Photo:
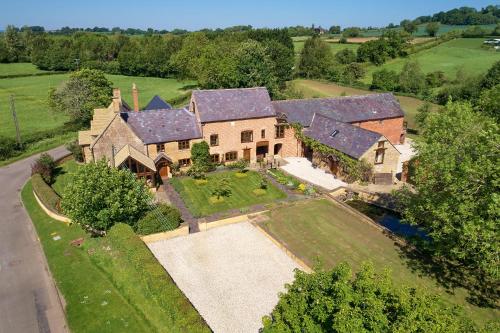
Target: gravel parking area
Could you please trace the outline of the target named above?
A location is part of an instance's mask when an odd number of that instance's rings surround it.
[[[293,270],[299,266],[267,237],[248,222],[244,222],[216,228],[207,231],[148,244],[152,252],[207,322],[214,332],[257,332],[262,325],[262,317],[272,311],[278,300],[278,293],[284,290],[284,284],[293,281],[294,275]]]

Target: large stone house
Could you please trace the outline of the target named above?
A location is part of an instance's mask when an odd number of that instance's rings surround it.
[[[317,160],[318,164],[335,174],[340,175],[335,159],[321,158],[298,140],[291,124],[298,123],[303,126],[303,134],[358,160],[363,159],[372,165],[375,173],[390,175],[390,180],[395,175],[399,154],[393,145],[404,141],[403,113],[397,101],[392,94],[379,94],[351,97],[278,101],[271,101],[266,88],[256,88],[201,90],[194,90],[189,105],[182,109],[174,109],[159,97],[155,96],[143,111],[139,110],[137,88],[133,88],[134,111],[123,101],[118,89],[114,89],[113,100],[107,109],[95,109],[90,130],[79,132],[79,143],[83,150],[86,163],[104,158],[117,167],[125,167],[152,183],[158,177],[172,177],[171,166],[177,162],[181,168],[187,168],[191,165],[190,148],[194,143],[204,141],[208,143],[213,163],[228,163],[243,159],[252,163],[271,157],[306,157]]]

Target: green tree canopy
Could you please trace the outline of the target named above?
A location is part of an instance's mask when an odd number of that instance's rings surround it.
[[[328,44],[317,37],[311,37],[305,41],[304,47],[301,52],[298,68],[299,75],[308,78],[324,78],[328,73],[333,61],[333,56],[330,48]]]
[[[426,87],[426,83],[425,76],[421,69],[419,64],[415,61],[409,61],[404,64],[402,71],[399,76],[399,89],[404,92],[409,93],[418,94],[424,91]]]
[[[369,332],[474,332],[475,328],[470,321],[464,318],[460,308],[451,307],[435,295],[428,294],[414,288],[395,286],[388,274],[376,274],[372,265],[366,263],[353,279],[350,267],[346,264],[341,264],[331,270],[314,272],[310,274],[297,270],[295,274],[295,282],[286,286],[287,292],[280,294],[279,301],[270,315],[263,318],[264,327],[263,332]]]
[[[102,71],[89,69],[84,69],[77,72],[72,73],[67,81],[63,82],[57,89],[50,90],[49,95],[49,105],[53,111],[67,114],[73,122],[87,127],[92,117],[93,109],[95,108],[108,106],[111,100],[112,90],[112,83],[107,79]]]
[[[122,222],[134,226],[147,210],[152,199],[152,195],[142,180],[137,179],[135,175],[127,170],[109,167],[106,161],[102,160],[98,162],[86,164],[75,172],[72,182],[67,185],[61,203],[62,209],[72,220],[85,226],[98,230],[107,230],[116,223]]]
[[[426,245],[436,259],[443,259],[455,265],[461,276],[461,281],[469,281],[465,276],[470,276],[476,279],[476,284],[471,287],[478,287],[484,296],[496,298],[494,288],[500,277],[500,233],[500,184],[499,180],[500,168],[500,128],[495,120],[473,111],[469,103],[449,103],[442,111],[427,113],[423,118],[420,138],[416,141],[417,159],[415,174],[413,178],[414,190],[405,190],[401,193],[403,214],[405,221],[423,228],[433,240]]]
[[[438,31],[439,31],[440,25],[440,23],[438,22],[429,22],[426,26],[426,32],[430,35],[428,36],[434,37],[436,36]]]

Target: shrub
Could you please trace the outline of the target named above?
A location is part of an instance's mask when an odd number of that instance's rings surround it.
[[[0,160],[4,160],[14,156],[18,154],[20,152],[19,147],[15,139],[8,137],[0,136]]]
[[[263,190],[267,189],[268,185],[268,183],[266,179],[264,178],[262,178],[260,182],[260,189],[264,189]]]
[[[66,149],[68,149],[72,154],[76,162],[83,162],[84,158],[82,148],[79,146],[77,141],[76,140],[71,142],[66,145]]]
[[[426,82],[428,86],[433,88],[437,87],[441,87],[446,81],[446,79],[445,75],[443,71],[434,71],[436,72],[431,72],[427,74],[426,75]]]
[[[34,191],[42,203],[48,208],[54,212],[60,213],[60,198],[54,190],[45,182],[40,174],[36,173],[31,177],[32,185]]]
[[[36,174],[40,174],[44,181],[49,185],[53,183],[56,164],[53,158],[47,153],[42,153],[32,166],[32,175]]]
[[[182,221],[181,215],[179,211],[174,207],[170,206],[166,204],[159,204],[149,212],[142,218],[139,221],[136,228],[136,232],[139,234],[144,235],[172,230],[176,229]]]
[[[372,80],[371,89],[378,89],[386,91],[395,91],[398,87],[398,74],[392,70],[383,69],[373,72],[372,76]]]
[[[252,192],[257,196],[261,196],[266,194],[266,190],[265,189],[257,188],[259,189],[254,189]]]
[[[209,150],[209,146],[207,142],[203,141],[198,143],[193,144],[191,148],[191,159],[193,163],[193,167],[191,169],[195,168],[199,172],[207,172],[213,170],[213,165],[211,161],[211,158]]]
[[[147,210],[152,199],[152,195],[147,188],[142,180],[137,179],[135,175],[129,171],[109,167],[104,159],[95,163],[85,164],[74,173],[73,181],[66,187],[61,204],[64,212],[73,220],[91,229],[100,231],[107,230],[116,223],[121,222],[134,226]]]
[[[355,52],[349,49],[343,49],[335,54],[335,59],[340,63],[345,65],[348,64],[352,63],[356,61],[356,56]]]
[[[230,169],[235,169],[244,170],[249,164],[249,162],[248,161],[244,159],[241,159],[235,162],[226,164],[226,167]]]
[[[225,177],[220,177],[222,178],[216,178],[214,181],[212,190],[211,194],[216,197],[217,201],[218,200],[222,197],[228,197],[230,196],[232,192],[229,179]]]
[[[205,173],[206,169],[204,166],[197,164],[193,164],[189,170],[187,171],[187,175],[192,177],[195,179],[205,179],[206,177]]]
[[[339,43],[343,44],[347,44],[348,42],[347,38],[343,36],[339,39]]]

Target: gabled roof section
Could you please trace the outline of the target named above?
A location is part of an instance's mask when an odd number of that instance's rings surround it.
[[[126,161],[129,156],[146,167],[152,171],[156,171],[155,162],[150,158],[132,146],[128,144],[120,149],[114,158],[115,162],[115,166],[119,166]]]
[[[94,109],[93,118],[91,121],[90,135],[96,136],[100,134],[107,126],[112,120],[114,118],[115,114],[111,108],[103,108],[99,109]]]
[[[80,146],[86,145],[90,145],[92,142],[92,138],[90,134],[90,130],[86,130],[84,131],[79,131],[78,134],[78,142]]]
[[[382,135],[353,125],[335,120],[320,114],[314,114],[310,127],[304,130],[304,135],[316,140],[323,144],[342,152],[356,159],[358,159],[383,136]]]
[[[150,101],[144,109],[145,110],[153,110],[168,109],[172,109],[171,105],[169,104],[160,97],[157,95],[155,95]]]
[[[350,123],[363,121],[376,120],[400,117],[404,117],[404,114],[399,103],[392,93],[381,93],[379,94],[372,94],[355,96],[332,98],[302,99],[293,100],[273,101],[272,104],[276,113],[285,113],[290,123],[298,123],[306,127],[310,125],[314,114],[322,114],[339,121]]]
[[[192,96],[196,104],[198,114],[202,123],[245,119],[271,117],[276,116],[273,107],[272,109],[269,93],[265,87],[259,87],[255,88],[224,89],[208,90],[197,90],[193,91]]]
[[[173,109],[169,110],[151,110],[136,112],[126,112],[120,114],[121,118],[129,125],[132,130],[145,144],[149,144],[201,138],[201,131],[197,123],[195,115],[189,111],[184,109]]]

